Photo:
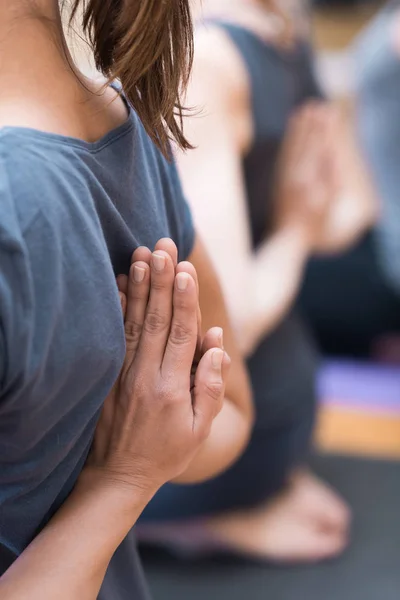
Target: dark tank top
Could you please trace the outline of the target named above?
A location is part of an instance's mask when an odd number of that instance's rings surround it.
[[[243,161],[243,165],[253,246],[255,250],[271,233],[273,205],[273,182],[277,159],[289,118],[294,109],[309,99],[322,97],[314,77],[311,51],[308,45],[301,43],[292,51],[283,51],[265,42],[248,30],[226,22],[216,21],[212,23],[225,31],[240,53],[250,79],[254,136],[252,146]],[[284,421],[291,415],[297,419],[299,411],[309,409],[309,403],[315,400],[314,387],[317,358],[312,342],[297,312],[293,310],[260,344],[248,361],[258,412],[269,411],[268,424]]]

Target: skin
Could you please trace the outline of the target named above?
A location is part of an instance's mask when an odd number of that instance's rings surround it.
[[[125,313],[127,351],[121,374],[105,404],[88,461],[71,495],[62,508],[0,580],[1,597],[10,600],[23,597],[31,599],[72,598],[92,599],[96,598],[109,561],[118,546],[135,522],[146,504],[163,483],[184,473],[208,437],[213,420],[223,408],[225,387],[230,360],[220,346],[220,330],[210,330],[204,339],[192,386],[190,380],[192,359],[198,339],[198,296],[194,268],[181,265],[175,271],[172,258],[165,252],[158,251],[153,255],[152,268],[142,262],[134,262],[122,305]],[[169,262],[169,272],[161,274],[153,266],[161,256]],[[154,314],[165,320],[168,328],[154,327]],[[144,279],[140,283],[134,280],[137,272],[145,273]]]
[[[0,579],[0,595],[3,600],[26,599],[92,600],[96,598],[111,557],[155,492],[167,481],[174,479],[184,482],[203,480],[226,468],[242,451],[250,434],[253,416],[250,392],[246,374],[230,328],[217,279],[199,238],[189,262],[176,265],[177,251],[172,241],[161,241],[153,253],[143,248],[133,256],[133,263],[122,299],[126,325],[127,353],[119,379],[106,401],[89,460],[68,500],[5,574]],[[94,142],[126,120],[126,110],[122,102],[109,87],[102,93],[97,84],[84,78],[66,55],[57,2],[52,0],[18,1],[0,0],[0,34],[2,41],[0,108],[0,126],[24,126]],[[204,338],[199,327],[201,314],[205,333]],[[232,376],[228,379],[229,364],[233,365]]]
[[[223,30],[209,25],[197,31],[194,69],[185,104],[199,108],[185,120],[186,134],[196,149],[192,153],[178,153],[178,163],[186,195],[191,205],[198,228],[215,262],[242,351],[249,355],[261,339],[279,323],[293,303],[300,285],[306,262],[313,252],[338,252],[351,245],[373,223],[377,213],[375,195],[348,125],[336,108],[327,103],[311,103],[307,110],[301,108],[294,123],[288,126],[280,164],[276,193],[276,226],[265,241],[253,252],[247,214],[247,204],[241,166],[254,138],[249,80],[245,65],[235,46]],[[277,45],[282,43],[264,2],[237,0],[230,4],[223,0],[207,0],[203,6],[204,12],[247,27],[266,42]],[[320,191],[318,203],[311,201],[316,188]],[[252,286],[242,286],[246,279],[252,279]],[[235,244],[226,244],[226,239],[235,239]],[[305,162],[311,167],[304,169]],[[309,143],[309,134],[314,142]]]
[[[199,292],[199,305],[201,309],[200,329],[204,331],[214,331],[217,325],[223,329],[223,339],[220,343],[228,351],[232,367],[226,389],[226,398],[234,398],[236,402],[226,400],[220,413],[213,422],[210,435],[188,468],[175,482],[185,484],[200,482],[215,476],[223,471],[239,457],[247,442],[249,434],[249,425],[253,420],[253,413],[249,398],[249,384],[227,315],[220,287],[213,267],[199,238],[190,257],[190,262],[184,262],[177,266],[177,272],[183,269],[192,274]],[[160,240],[156,246],[156,251],[170,254],[173,263],[176,267],[177,253],[175,245],[170,239]],[[151,251],[146,248],[139,248],[134,254],[134,258],[142,262],[143,266],[151,264]],[[128,282],[127,277],[119,276],[118,285],[121,292],[126,293]]]
[[[352,189],[349,176],[355,164],[353,151],[348,150],[339,126],[341,119],[328,103],[314,101],[301,108],[288,123],[276,173],[274,228],[255,252],[252,247],[242,163],[254,140],[249,79],[243,60],[229,37],[220,28],[209,25],[197,31],[193,74],[187,94],[186,105],[198,108],[185,119],[185,133],[195,148],[191,153],[178,153],[178,163],[186,195],[192,207],[196,224],[213,259],[226,295],[229,310],[243,353],[250,354],[261,340],[281,321],[291,307],[298,292],[307,260],[316,249],[341,249],[354,240],[367,225],[371,211],[354,212],[368,217],[348,229],[337,226],[336,214],[344,196],[342,191]],[[300,469],[288,477],[288,485],[279,495],[253,510],[238,510],[201,519],[202,534],[228,548],[253,556],[281,562],[311,562],[331,557],[342,551],[348,541],[350,517],[348,508],[336,494],[304,469]],[[283,42],[263,3],[252,0],[210,0],[204,4],[205,12],[248,28],[268,43],[279,45]],[[148,526],[151,538],[174,543],[178,529],[180,543],[184,543],[186,523],[165,523],[162,530]],[[373,197],[369,190],[356,205],[360,208]],[[362,171],[358,168],[355,178],[360,185]],[[141,526],[141,533],[146,540],[146,526]],[[341,158],[341,152],[346,158],[347,166]]]

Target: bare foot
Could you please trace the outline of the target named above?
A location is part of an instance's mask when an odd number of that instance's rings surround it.
[[[348,508],[335,492],[309,472],[302,470],[293,475],[286,490],[261,507],[233,512],[200,521],[162,523],[139,525],[138,530],[139,540],[155,545],[165,546],[183,556],[196,556],[212,551],[227,550],[250,557],[284,564],[293,563],[312,563],[337,556],[344,550],[348,542],[350,523],[350,514]]]
[[[344,550],[348,541],[350,518],[349,510],[340,498],[327,486],[307,471],[302,471],[293,476],[288,488],[273,500],[261,507],[248,511],[237,512],[210,519],[206,524],[210,536],[221,544],[241,553],[258,558],[284,563],[299,562],[315,562],[336,556]]]

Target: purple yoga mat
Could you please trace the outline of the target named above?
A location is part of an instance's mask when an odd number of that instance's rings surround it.
[[[333,405],[338,405],[350,408],[360,408],[395,412],[400,414],[400,368],[367,363],[342,361],[326,361],[321,368],[318,379],[318,391],[322,404]]]

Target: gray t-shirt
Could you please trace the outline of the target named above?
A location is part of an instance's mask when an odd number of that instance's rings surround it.
[[[5,128],[0,131],[0,575],[9,566],[57,510],[69,494],[86,459],[102,404],[118,374],[124,357],[124,331],[115,279],[116,274],[128,272],[131,253],[139,245],[153,246],[160,237],[170,236],[177,242],[181,260],[187,258],[192,248],[194,235],[190,214],[183,197],[175,167],[167,162],[149,139],[132,109],[127,122],[95,143],[22,128]],[[131,532],[112,559],[99,599],[104,600],[139,600],[148,596]]]

